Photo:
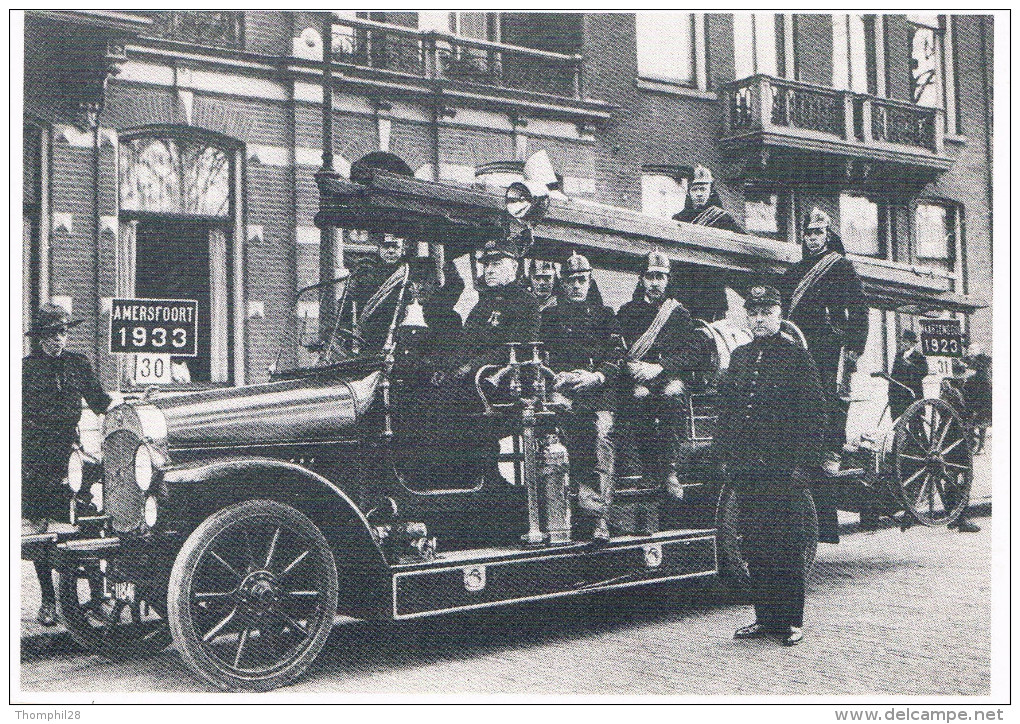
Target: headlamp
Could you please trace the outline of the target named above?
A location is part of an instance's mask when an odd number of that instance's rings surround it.
[[[136,450],[134,461],[135,482],[143,492],[148,490],[152,482],[154,470],[152,455],[147,444],[143,443]]]

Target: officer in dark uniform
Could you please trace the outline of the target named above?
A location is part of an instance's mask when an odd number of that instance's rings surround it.
[[[31,341],[31,353],[23,359],[22,500],[23,533],[45,533],[51,520],[68,520],[69,490],[62,483],[76,436],[76,428],[81,416],[83,398],[95,414],[103,414],[112,401],[99,383],[88,360],[81,354],[65,351],[69,329],[81,322],[72,319],[66,310],[56,304],[44,304],[39,308],[27,333]],[[38,614],[39,622],[47,626],[55,625],[55,596],[49,564],[40,560],[35,565],[42,592],[42,605]]]
[[[367,350],[379,351],[386,341],[396,301],[396,295],[387,298],[358,325],[357,320],[362,317],[375,296],[386,283],[400,268],[405,259],[406,241],[401,238],[387,234],[378,236],[376,241],[377,253],[360,261],[352,272],[339,326],[351,328],[364,338]]]
[[[703,369],[707,359],[690,314],[682,304],[666,295],[670,272],[669,258],[658,251],[648,254],[645,268],[632,300],[621,306],[617,316],[617,322],[627,350],[620,377],[619,423],[627,428],[626,432],[641,448],[646,475],[649,463],[661,455],[660,444],[655,433],[655,421],[659,419],[665,428],[668,444],[664,485],[668,493],[679,500],[684,495],[679,469],[684,450],[685,386],[680,378],[682,372]]]
[[[526,343],[538,341],[539,315],[537,298],[517,279],[518,261],[514,240],[487,241],[482,251],[483,276],[478,301],[466,318],[459,343],[451,356],[451,366],[434,374],[429,398],[429,410],[424,433],[434,475],[449,476],[453,470],[460,476],[474,476],[495,459],[490,443],[496,443],[499,431],[483,429],[486,422],[478,417],[480,403],[475,385],[475,378],[480,368],[486,365],[503,365],[508,361],[508,342]]]
[[[610,308],[593,299],[590,293],[592,268],[587,258],[575,252],[562,267],[562,294],[542,311],[540,337],[549,355],[549,365],[557,374],[553,388],[572,402],[571,411],[561,416],[560,423],[567,438],[573,479],[578,480],[578,499],[581,507],[598,515],[592,539],[606,541],[610,536],[606,515],[613,499],[615,460],[614,420],[615,400],[615,383],[622,357],[622,340],[616,329],[615,315]],[[597,488],[591,485],[590,477],[593,470],[597,479]]]
[[[712,321],[725,317],[728,306],[726,294],[727,274],[724,270],[713,270],[705,266],[685,265],[677,264],[673,278],[674,284],[683,278],[683,288],[669,290],[696,318]],[[729,212],[724,209],[711,172],[706,166],[695,166],[683,209],[672,217],[676,221],[726,230],[744,234],[744,229]]]
[[[785,645],[796,645],[802,638],[804,598],[804,540],[802,504],[803,492],[810,480],[809,471],[818,466],[824,452],[825,406],[816,368],[809,352],[779,333],[781,320],[780,294],[774,287],[752,287],[745,302],[754,339],[733,351],[729,367],[719,387],[719,419],[714,441],[715,451],[738,492],[743,537],[741,547],[749,567],[757,621],[736,631],[735,638],[742,639],[778,635]]]
[[[858,358],[864,351],[868,332],[868,315],[861,281],[850,260],[846,258],[841,239],[832,229],[829,216],[815,207],[805,223],[802,247],[803,259],[788,270],[780,281],[788,319],[797,324],[803,333],[818,370],[827,401],[830,420],[828,450],[822,467],[829,477],[838,474],[844,445],[848,404],[842,399],[841,392]],[[833,484],[822,478],[814,488],[818,506],[820,533],[821,542],[835,543],[839,540]],[[839,380],[840,359],[844,356],[844,376]]]

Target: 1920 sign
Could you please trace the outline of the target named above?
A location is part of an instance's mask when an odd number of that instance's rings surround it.
[[[922,353],[927,356],[956,357],[961,357],[963,353],[963,338],[960,319],[941,319],[935,320],[925,319],[919,321],[921,328],[920,340]]]
[[[176,356],[197,357],[197,328],[198,302],[194,300],[152,299],[113,299],[110,320],[110,353],[168,354]]]

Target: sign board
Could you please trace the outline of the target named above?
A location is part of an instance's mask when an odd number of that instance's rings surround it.
[[[197,357],[197,322],[198,302],[194,300],[148,299],[113,299],[110,318],[110,352]]]
[[[921,328],[920,340],[922,354],[928,356],[957,358],[963,356],[963,338],[960,319],[920,319],[919,323]]]
[[[172,375],[171,358],[170,354],[136,354],[135,359],[133,380],[135,385],[168,384],[174,382]]]

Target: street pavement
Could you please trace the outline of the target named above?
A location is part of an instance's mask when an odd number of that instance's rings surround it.
[[[990,579],[991,517],[976,517],[983,531],[965,535],[942,528],[883,529],[872,533],[853,532],[851,515],[839,546],[821,544],[809,586],[804,644],[788,650],[771,641],[734,642],[731,632],[753,619],[752,609],[730,598],[715,581],[660,585],[404,622],[345,622],[334,629],[327,647],[302,679],[282,691],[346,694],[490,694],[817,695],[984,695],[990,688]],[[173,648],[147,659],[113,662],[81,652],[62,629],[42,629],[32,621],[38,604],[31,564],[23,564],[21,687],[22,692],[201,692],[213,690],[192,677]],[[990,516],[991,455],[977,457],[972,505],[976,515]]]

